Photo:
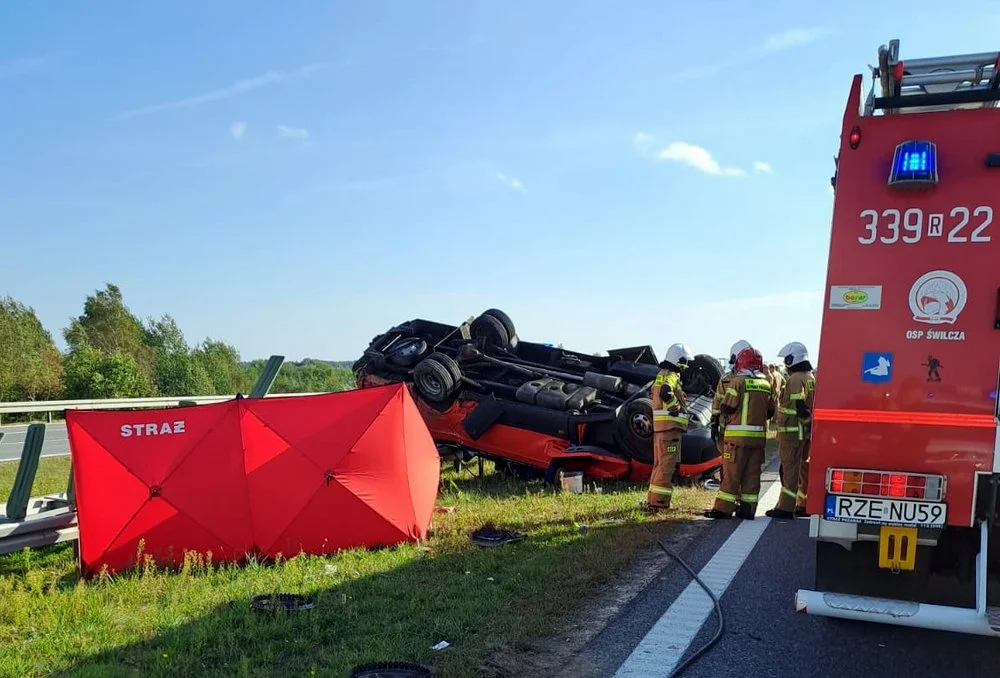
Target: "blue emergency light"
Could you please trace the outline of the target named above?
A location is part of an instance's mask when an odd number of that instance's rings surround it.
[[[930,188],[938,183],[938,170],[936,146],[933,142],[925,141],[906,141],[896,146],[891,169],[887,185],[895,189],[906,190],[918,190]]]

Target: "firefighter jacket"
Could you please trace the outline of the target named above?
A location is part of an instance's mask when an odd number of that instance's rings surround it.
[[[725,423],[724,438],[727,443],[754,447],[766,445],[767,422],[775,413],[777,400],[767,376],[761,372],[740,371],[727,386],[720,408]]]
[[[789,376],[782,390],[775,419],[778,436],[784,439],[804,440],[808,438],[815,391],[815,379],[812,371],[793,371]]]
[[[654,432],[681,431],[687,431],[688,421],[686,401],[681,385],[679,373],[665,369],[661,369],[654,380],[651,390],[651,397],[653,405],[653,422]]]
[[[778,370],[771,372],[772,382],[773,380],[772,389],[777,398],[781,393],[785,382],[785,376]]]
[[[717,385],[712,404],[711,415],[713,420],[718,420],[720,417],[720,405],[725,397],[727,385],[732,381],[734,375],[731,371],[727,371],[720,379]]]

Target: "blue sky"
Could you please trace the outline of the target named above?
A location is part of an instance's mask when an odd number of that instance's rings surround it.
[[[771,357],[785,341],[801,340],[816,351],[832,202],[829,180],[851,77],[873,63],[878,45],[899,37],[903,57],[999,50],[994,31],[1000,11],[988,2],[837,3],[809,8],[798,2],[545,1],[245,2],[37,2],[6,0],[0,6],[0,235],[0,291],[31,305],[62,346],[61,330],[92,290],[114,281],[140,317],[172,313],[192,343],[209,336],[232,342],[247,359],[280,352],[290,358],[355,359],[373,335],[415,316],[455,323],[492,306],[508,311],[525,339],[558,342],[589,352],[621,345],[687,343],[696,351],[724,355],[734,340],[747,337]]]

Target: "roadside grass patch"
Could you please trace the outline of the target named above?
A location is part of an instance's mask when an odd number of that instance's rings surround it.
[[[70,469],[70,457],[46,457],[39,460],[39,464],[32,489],[32,496],[66,492],[68,485]],[[0,461],[0,504],[5,503],[8,499],[13,486],[18,465],[18,461]]]
[[[70,544],[0,557],[0,676],[160,676],[221,674],[246,676],[301,675],[348,676],[351,667],[369,661],[406,660],[433,665],[441,676],[482,676],[482,663],[493,653],[513,652],[558,630],[587,599],[613,583],[637,553],[655,546],[654,539],[668,537],[710,503],[712,494],[697,488],[679,488],[674,501],[677,510],[666,516],[644,517],[637,504],[645,496],[645,486],[608,481],[588,483],[582,496],[544,489],[540,482],[513,480],[494,472],[489,462],[482,481],[466,472],[443,471],[438,505],[455,511],[435,513],[429,538],[423,543],[373,551],[357,549],[325,557],[301,555],[272,564],[220,565],[190,553],[180,571],[166,573],[150,566],[122,576],[85,582],[78,579]],[[291,614],[254,611],[249,604],[253,596],[275,592],[305,594],[315,597],[316,609]],[[523,543],[482,549],[471,542],[468,534],[487,523],[527,534]],[[33,494],[65,490],[68,459],[42,459]],[[9,487],[16,464],[0,464],[0,492]],[[440,652],[430,648],[442,639],[451,645]]]

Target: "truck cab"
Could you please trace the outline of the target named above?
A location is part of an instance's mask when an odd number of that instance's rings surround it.
[[[898,39],[879,49],[870,92],[863,96],[864,76],[852,78],[833,180],[834,202],[820,348],[824,368],[817,378],[809,455],[807,510],[816,550],[815,587],[796,592],[796,609],[810,614],[1000,636],[1000,443],[997,436],[1000,371],[1000,108],[1000,56],[998,52],[900,60]]]

